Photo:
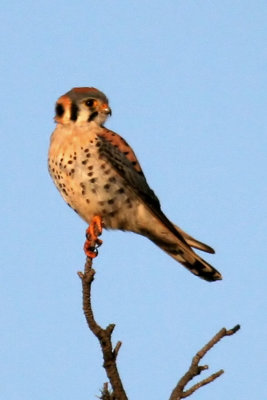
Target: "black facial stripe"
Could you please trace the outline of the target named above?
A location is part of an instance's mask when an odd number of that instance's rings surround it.
[[[71,105],[71,111],[70,118],[72,121],[76,121],[78,117],[79,109],[75,102],[72,102]]]
[[[88,121],[89,122],[93,121],[98,115],[98,112],[94,111],[96,112],[94,112],[89,116]]]
[[[64,114],[65,110],[63,105],[59,103],[57,103],[55,108],[56,116],[60,117]]]

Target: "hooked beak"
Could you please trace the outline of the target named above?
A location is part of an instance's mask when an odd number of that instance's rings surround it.
[[[111,116],[112,115],[112,111],[110,107],[106,104],[102,104],[100,107],[100,110],[99,111],[103,113]]]

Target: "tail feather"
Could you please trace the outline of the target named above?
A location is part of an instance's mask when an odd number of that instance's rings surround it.
[[[204,243],[195,239],[189,235],[176,225],[174,225],[177,231],[182,235],[189,246],[197,249],[208,253],[213,254],[215,253],[215,250],[211,247]]]
[[[173,258],[178,261],[184,266],[192,273],[197,276],[205,280],[210,282],[223,279],[222,278],[222,276],[219,271],[218,271],[212,266],[207,262],[204,260],[191,250],[194,255],[194,257],[193,261],[189,260],[188,262],[186,254],[174,254],[171,252],[166,252]]]
[[[179,228],[175,226],[175,227],[184,240],[179,240],[165,225],[164,229],[156,229],[157,225],[153,225],[153,229],[142,233],[146,236],[169,255],[189,270],[193,274],[205,280],[210,282],[222,279],[222,275],[216,269],[194,252],[191,246],[210,253],[214,253],[214,250],[208,246],[194,239]]]

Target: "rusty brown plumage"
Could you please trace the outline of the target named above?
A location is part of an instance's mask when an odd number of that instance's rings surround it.
[[[104,127],[105,120],[111,112],[107,98],[104,93],[94,88],[83,88],[73,89],[59,98],[56,104],[56,114],[55,119],[57,126],[51,137],[49,153],[49,171],[58,189],[65,200],[88,224],[97,216],[101,219],[104,228],[131,231],[145,236],[196,275],[206,280],[211,281],[221,279],[220,273],[193,251],[192,247],[208,252],[214,252],[212,248],[193,238],[187,234],[169,220],[162,211],[159,200],[148,184],[134,152],[125,140],[118,134]]]

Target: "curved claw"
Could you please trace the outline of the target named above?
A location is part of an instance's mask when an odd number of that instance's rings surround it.
[[[101,235],[103,226],[102,219],[100,216],[94,216],[89,226],[86,231],[86,240],[84,246],[84,251],[87,257],[91,258],[95,258],[98,254],[98,252],[97,248],[101,246],[103,242],[103,241],[98,238],[99,235]]]
[[[84,245],[84,251],[86,255],[88,258],[92,258],[92,259],[96,257],[97,257],[98,253],[98,251],[96,247],[92,247],[91,242],[87,240]]]

